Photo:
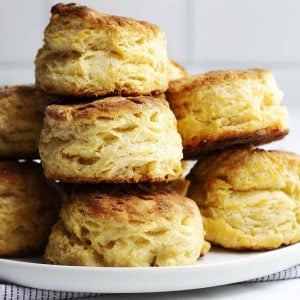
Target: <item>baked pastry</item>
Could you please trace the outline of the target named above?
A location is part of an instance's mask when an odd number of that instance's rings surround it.
[[[271,71],[264,69],[250,69],[245,71],[238,70],[213,71],[176,80],[170,82],[166,97],[178,121],[178,130],[183,140],[184,159],[193,158],[206,153],[226,148],[230,146],[248,144],[259,145],[280,139],[288,133],[288,116],[286,108],[280,105],[283,95],[277,84]]]
[[[169,266],[195,264],[205,243],[201,217],[199,209],[194,201],[168,189],[164,189],[158,184],[102,184],[90,186],[82,185],[74,186],[68,201],[64,203],[60,213],[60,219],[53,228],[44,256],[47,263],[69,265],[100,266],[129,267],[146,266]]]
[[[49,23],[45,30],[43,47],[38,51],[35,62],[36,83],[43,90],[49,93],[77,96],[87,96],[94,97],[112,95],[134,96],[139,95],[153,95],[163,93],[168,87],[168,60],[166,48],[166,38],[164,33],[157,25],[124,17],[103,14],[84,6],[73,4],[59,4],[53,6],[51,11],[52,15]]]
[[[109,97],[89,103],[74,105],[48,105],[45,115],[45,123],[41,134],[40,147],[40,156],[47,177],[68,182],[130,182],[153,181],[165,181],[178,178],[181,174],[182,144],[181,139],[176,127],[176,118],[170,109],[166,100],[145,96],[137,97]]]
[[[60,206],[60,194],[54,182],[50,183],[45,179],[41,165],[33,162],[1,161],[0,166],[0,257],[21,257],[36,254],[44,251],[52,225],[57,220]]]
[[[6,86],[0,87],[0,158],[4,159],[9,158],[17,159],[18,158],[39,158],[38,145],[41,130],[43,125],[44,111],[48,104],[58,101],[58,99],[54,97],[37,90],[34,86],[28,85],[18,86]]]
[[[169,63],[169,71],[168,69],[169,77],[169,81],[175,80],[188,76],[188,74],[185,68],[177,62],[173,60],[170,60]]]
[[[269,151],[250,147],[222,151],[201,157],[189,175],[191,181],[187,197],[193,198],[198,204],[203,218],[204,229],[206,233],[205,238],[212,243],[228,248],[240,250],[246,249],[253,250],[260,250],[275,249],[282,245],[288,245],[300,241],[300,216],[299,212],[300,204],[300,156],[296,154],[277,150]]]

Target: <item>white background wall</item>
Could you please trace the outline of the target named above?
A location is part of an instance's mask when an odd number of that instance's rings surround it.
[[[75,2],[95,8],[99,11],[142,19],[158,24],[166,33],[168,40],[168,46],[169,56],[186,66],[190,74],[216,69],[258,67],[267,67],[272,69],[281,88],[285,92],[284,104],[290,107],[300,106],[298,99],[300,95],[300,0],[294,0],[128,0],[79,0]],[[29,83],[34,81],[33,62],[37,50],[42,44],[43,31],[49,19],[51,6],[57,2],[52,0],[0,0],[0,84],[10,84]]]

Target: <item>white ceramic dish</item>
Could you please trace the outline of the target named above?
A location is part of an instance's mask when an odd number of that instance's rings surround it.
[[[267,275],[284,269],[300,263],[300,243],[272,251],[260,252],[236,252],[213,248],[205,257],[199,259],[198,264],[191,266],[167,267],[149,267],[127,268],[62,266],[43,264],[40,258],[32,258],[20,260],[14,259],[0,259],[0,280],[30,287],[43,289],[67,291],[109,293],[128,293],[174,291],[202,288],[216,286],[248,280],[253,278]]]

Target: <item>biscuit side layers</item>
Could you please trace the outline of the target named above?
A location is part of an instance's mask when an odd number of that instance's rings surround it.
[[[182,172],[181,162],[182,156],[182,143],[177,128],[176,119],[167,102],[161,98],[141,97],[110,97],[89,103],[69,106],[65,105],[50,105],[46,110],[44,127],[41,134],[40,147],[40,154],[46,176],[55,179],[73,182],[129,182],[152,181],[164,181],[178,178]]]

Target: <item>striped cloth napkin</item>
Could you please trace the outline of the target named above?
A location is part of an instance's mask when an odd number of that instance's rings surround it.
[[[247,282],[260,282],[275,281],[280,280],[293,279],[300,278],[300,264],[298,265],[297,265],[279,272],[277,272],[272,274],[257,278],[246,281]]]
[[[74,292],[57,291],[47,290],[43,290],[32,288],[23,287],[11,284],[0,283],[0,299],[3,300],[58,300],[86,298],[90,298],[103,295],[103,294],[92,293]]]
[[[60,291],[42,290],[33,288],[23,287],[11,284],[0,283],[0,299],[3,300],[57,300],[90,298],[102,296],[106,294],[93,293],[71,292]],[[275,281],[300,278],[300,264],[282,271],[265,276],[246,281],[246,283]]]

